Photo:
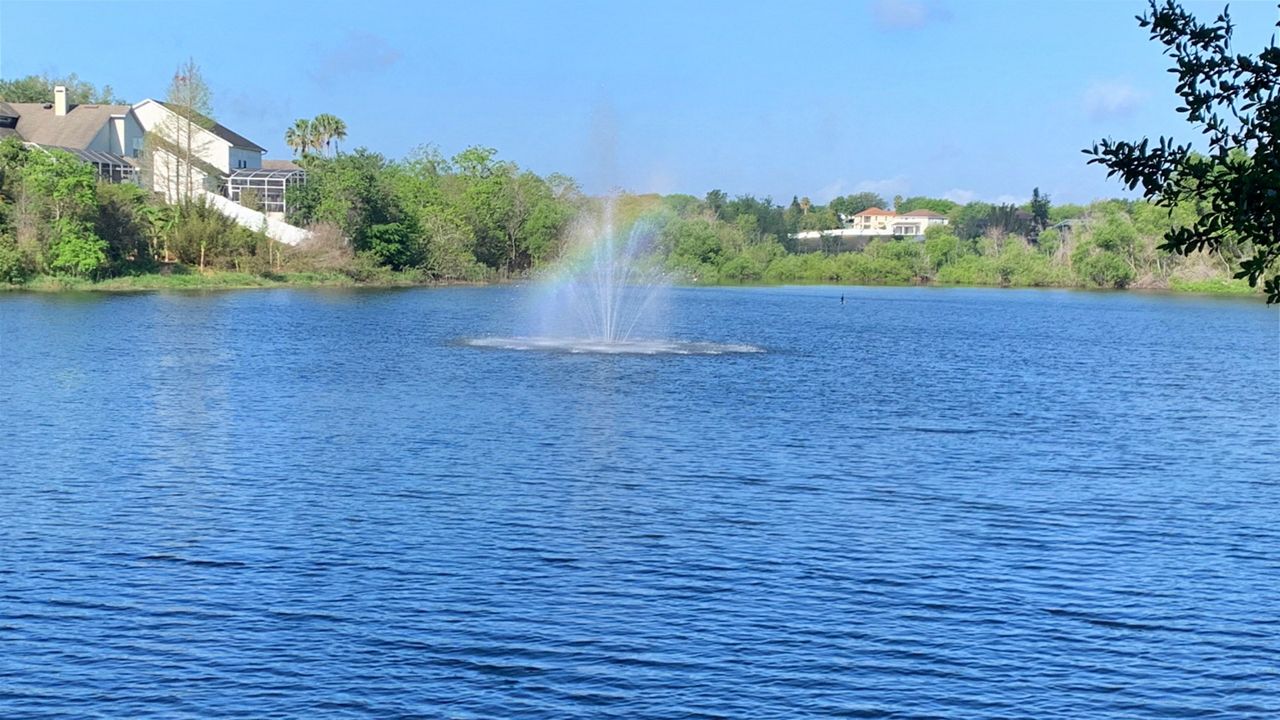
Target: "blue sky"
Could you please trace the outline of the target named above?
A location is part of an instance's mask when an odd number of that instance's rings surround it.
[[[1079,152],[1094,139],[1166,133],[1192,137],[1177,115],[1167,61],[1133,19],[1143,2],[980,2],[972,0],[846,0],[842,2],[469,2],[465,3],[349,2],[36,2],[0,1],[0,76],[74,72],[133,101],[163,95],[176,66],[190,56],[201,66],[213,90],[216,118],[269,149],[269,157],[288,157],[282,132],[294,119],[328,111],[343,117],[350,129],[347,147],[363,145],[396,158],[427,142],[450,154],[474,144],[498,148],[502,157],[539,171],[570,173],[591,193],[619,186],[633,192],[752,193],[785,202],[797,194],[818,202],[859,190],[990,200],[1024,200],[1036,185],[1063,203],[1121,194],[1121,188]],[[1274,2],[1232,2],[1239,50],[1255,52],[1268,42],[1278,15]],[[1223,4],[1194,2],[1187,4],[1207,18]]]

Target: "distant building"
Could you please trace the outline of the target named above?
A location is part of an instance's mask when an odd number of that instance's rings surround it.
[[[876,207],[871,207],[855,214],[851,217],[847,228],[855,230],[857,234],[870,235],[891,235],[891,220],[897,215],[893,211],[889,211]]]
[[[93,165],[103,178],[117,182],[137,179],[137,160],[141,155],[143,130],[130,105],[69,104],[65,87],[57,86],[52,103],[0,103],[0,138],[14,136],[29,145],[66,151]]]
[[[205,200],[240,224],[255,230],[265,227],[269,236],[292,245],[302,241],[309,233],[281,222],[286,212],[285,195],[287,188],[305,181],[304,170],[290,161],[262,161],[266,149],[224,126],[204,117],[188,122],[171,105],[149,98],[133,105],[68,104],[66,87],[56,86],[52,103],[0,103],[0,138],[16,137],[30,147],[63,150],[93,165],[103,179],[116,182],[139,182],[172,202],[187,197]],[[239,207],[228,200],[253,207]]]
[[[286,193],[289,187],[305,182],[305,171],[297,164],[289,160],[262,160],[260,169],[237,169],[227,179],[226,196],[233,201],[260,210],[269,216],[283,219],[287,212]]]
[[[948,225],[949,221],[945,215],[929,210],[916,210],[901,214],[876,207],[872,207],[850,216],[841,216],[842,228],[818,231],[805,231],[789,236],[801,246],[813,246],[817,248],[832,247],[840,249],[860,249],[866,245],[866,240],[875,237],[922,237],[929,226]],[[863,239],[859,243],[854,239]]]
[[[949,221],[946,216],[931,210],[921,209],[894,216],[891,221],[892,225],[892,234],[896,236],[922,236],[928,227],[936,225],[948,225]]]
[[[218,123],[204,120],[191,124],[191,138],[186,138],[181,116],[160,100],[146,99],[134,105],[69,104],[65,87],[57,86],[51,103],[0,103],[0,138],[15,136],[29,146],[66,151],[95,166],[102,178],[113,181],[140,181],[173,201],[180,195],[175,178],[187,176],[177,168],[179,154],[171,146],[180,142],[196,158],[192,165],[192,188],[224,193],[228,178],[237,170],[261,170],[264,148]],[[152,147],[146,147],[149,135]]]
[[[171,201],[195,189],[223,193],[228,178],[237,170],[256,170],[261,168],[265,149],[222,125],[203,118],[189,123],[167,103],[147,98],[132,107],[144,131],[151,136],[148,182],[155,191],[163,193]],[[184,165],[189,153],[194,159],[189,170]]]

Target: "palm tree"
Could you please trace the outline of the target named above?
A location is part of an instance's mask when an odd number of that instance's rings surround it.
[[[297,119],[293,126],[286,130],[285,137],[286,144],[294,150],[295,154],[304,155],[313,147],[315,142],[316,130],[312,121],[304,119]]]
[[[809,210],[812,205],[810,199],[806,197],[801,198],[799,203],[803,214],[807,215]]]
[[[317,142],[327,150],[332,147],[336,155],[336,142],[346,138],[346,123],[332,114],[325,113],[316,116],[312,122],[317,134]]]
[[[328,142],[328,137],[327,130],[320,125],[318,118],[311,121],[311,126],[310,147],[318,154],[323,156],[325,148]]]
[[[343,120],[335,116],[333,119],[333,125],[331,129],[335,155],[339,153],[338,146],[338,141],[346,140],[347,134],[347,126]]]

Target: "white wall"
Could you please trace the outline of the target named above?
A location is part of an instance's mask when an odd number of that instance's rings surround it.
[[[164,150],[153,150],[146,159],[142,171],[151,184],[152,190],[163,194],[167,202],[175,203],[187,194],[188,186],[195,191],[216,189],[217,181],[198,167],[192,167],[189,178],[185,168],[187,164],[178,157]]]
[[[141,102],[133,107],[133,111],[139,122],[143,131],[147,133],[157,133],[173,142],[177,132],[187,133],[186,123],[176,114],[156,101],[148,99]],[[231,170],[231,144],[204,128],[192,123],[191,147],[194,155],[225,173]],[[185,145],[186,138],[181,138]]]
[[[142,128],[134,114],[130,112],[122,115],[113,115],[88,145],[87,149],[114,154],[124,157],[136,157],[134,150],[136,146],[140,151],[143,134]]]
[[[255,231],[264,231],[272,239],[288,245],[297,245],[311,237],[311,233],[304,229],[267,216],[260,212],[247,208],[220,195],[206,191],[202,194],[206,201],[220,212],[240,225]]]

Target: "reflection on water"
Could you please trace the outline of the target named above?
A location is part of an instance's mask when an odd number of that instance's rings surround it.
[[[1277,420],[1258,400],[1280,396],[1275,310],[1251,301],[1093,293],[882,288],[674,289],[663,314],[662,343],[594,344],[521,338],[527,292],[499,287],[373,292],[265,292],[77,297],[0,295],[0,718],[411,717],[1024,717],[1047,718],[1280,717],[1277,553],[1280,546]]]
[[[465,340],[465,344],[472,347],[507,350],[602,354],[665,355],[719,355],[729,353],[758,353],[765,351],[761,348],[746,344],[664,340],[631,340],[609,341],[586,339],[534,337],[488,337]]]

